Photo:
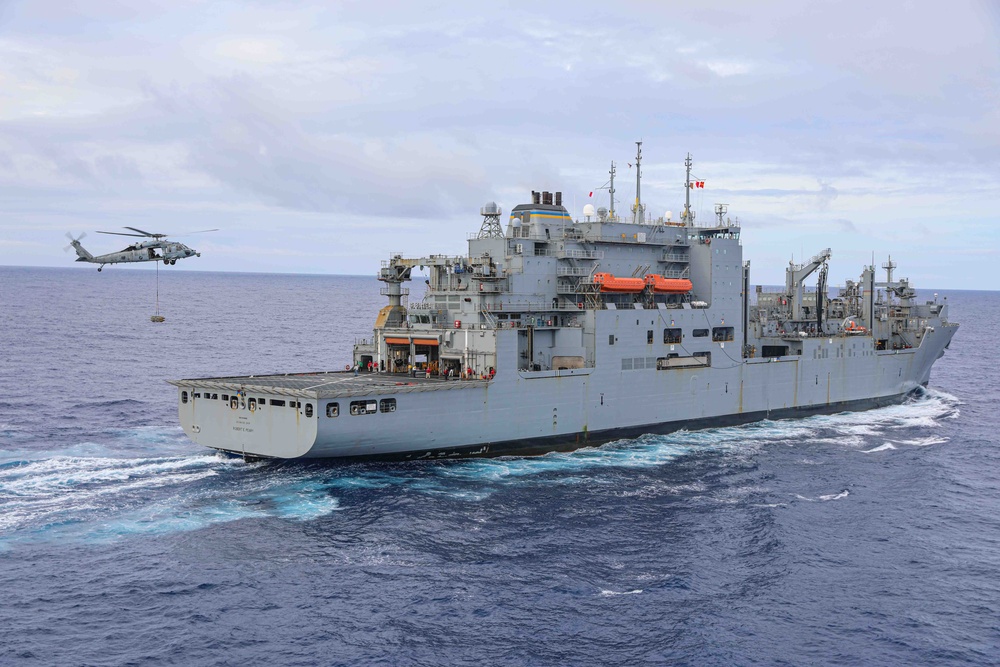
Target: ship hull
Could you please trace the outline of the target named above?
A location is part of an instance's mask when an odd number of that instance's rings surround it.
[[[861,399],[828,405],[801,406],[742,414],[721,415],[716,417],[684,420],[610,429],[594,432],[581,432],[461,446],[350,456],[311,456],[306,458],[319,458],[334,463],[369,461],[384,461],[388,462],[512,456],[536,456],[554,452],[570,452],[587,447],[594,447],[620,440],[634,439],[647,435],[666,435],[680,431],[694,431],[739,426],[767,421],[808,418],[812,416],[864,411],[900,404],[920,394],[921,388],[909,392],[885,397]],[[225,453],[253,460],[263,460],[271,457],[249,454],[236,450],[218,449]]]
[[[743,424],[768,419],[779,419],[873,408],[897,403],[929,381],[931,367],[949,342],[956,328],[942,325],[925,337],[918,348],[896,351],[874,351],[870,337],[817,338],[803,341],[803,355],[731,362],[724,343],[715,343],[717,365],[661,369],[650,363],[628,372],[609,363],[592,368],[498,374],[493,381],[439,381],[417,386],[391,381],[347,393],[306,393],[298,409],[270,407],[252,412],[215,400],[195,399],[179,405],[180,420],[189,436],[199,444],[253,458],[410,459],[461,456],[493,456],[564,451],[642,435]],[[392,400],[392,411],[379,409],[355,415],[349,406],[358,403],[380,406]],[[502,335],[496,340],[500,356],[517,354],[513,341]],[[204,395],[208,380],[187,380],[180,387]],[[236,389],[251,379],[238,378],[215,384]],[[265,394],[267,388],[245,387],[248,395]],[[618,324],[619,338],[636,338]],[[635,346],[636,359],[645,346]]]

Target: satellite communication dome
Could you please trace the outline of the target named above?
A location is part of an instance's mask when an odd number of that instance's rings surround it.
[[[668,210],[665,213],[665,220],[670,221],[672,218],[672,211]]]
[[[591,204],[586,204],[583,209],[583,214],[588,217],[595,216],[595,207]]]
[[[521,227],[522,221],[520,217],[514,217],[511,222],[511,223],[514,228],[518,228]]]

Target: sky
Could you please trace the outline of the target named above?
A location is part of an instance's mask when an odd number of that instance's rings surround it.
[[[918,288],[1000,290],[1000,0],[835,2],[767,1],[494,3],[127,1],[0,0],[0,265],[86,267],[65,251],[66,233],[88,233],[83,245],[96,254],[121,249],[130,239],[94,233],[132,227],[175,234],[218,227],[220,231],[177,238],[203,253],[170,269],[372,275],[389,255],[462,254],[469,234],[479,231],[481,205],[494,200],[507,212],[537,190],[560,191],[575,218],[587,203],[608,206],[607,172],[614,159],[620,212],[634,199],[634,141],[643,140],[642,198],[653,215],[682,209],[685,154],[691,153],[704,188],[692,195],[698,223],[708,223],[718,202],[739,222],[753,283],[783,284],[784,267],[831,247],[830,285],[857,278],[864,264],[893,259]]]

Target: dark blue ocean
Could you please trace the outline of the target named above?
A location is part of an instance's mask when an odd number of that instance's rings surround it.
[[[903,405],[866,412],[639,438],[572,453],[531,458],[383,464],[247,463],[198,448],[179,429],[170,378],[343,368],[355,338],[368,336],[382,298],[375,278],[201,273],[172,267],[159,269],[160,324],[150,323],[157,288],[152,267],[39,269],[0,267],[0,665],[915,665],[1000,665],[1000,353],[1000,292],[943,292],[962,328],[934,370],[929,391]]]

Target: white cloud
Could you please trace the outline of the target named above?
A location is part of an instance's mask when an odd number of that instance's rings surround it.
[[[435,6],[370,3],[225,4],[96,2],[72,6],[40,0],[6,3],[0,65],[0,235],[27,248],[15,257],[6,244],[0,262],[63,264],[55,233],[141,222],[165,229],[227,227],[198,262],[203,269],[243,268],[247,265],[369,274],[392,244],[427,252],[460,252],[465,233],[478,228],[478,206],[493,198],[510,208],[534,189],[563,190],[570,205],[605,180],[609,160],[619,162],[619,198],[630,199],[631,176],[625,166],[639,137],[645,141],[645,197],[651,210],[680,210],[683,154],[693,151],[699,176],[710,184],[696,205],[705,217],[720,199],[746,224],[744,239],[758,275],[782,270],[750,253],[785,255],[807,242],[864,246],[867,253],[902,245],[918,256],[933,242],[938,275],[982,285],[998,285],[996,267],[966,265],[962,239],[976,234],[981,245],[1000,246],[992,224],[1000,179],[1000,77],[998,16],[990,3],[956,2],[946,12],[912,3],[699,2],[682,6],[637,2],[542,8],[521,2],[496,10],[457,3]],[[945,219],[950,233],[934,241]],[[305,249],[311,237],[324,243]]]

